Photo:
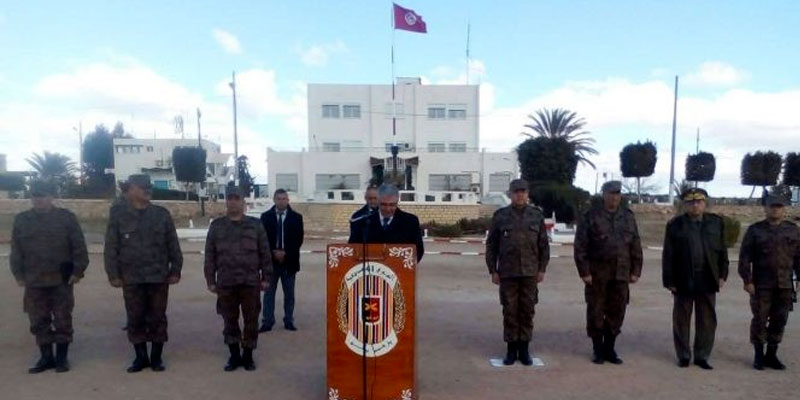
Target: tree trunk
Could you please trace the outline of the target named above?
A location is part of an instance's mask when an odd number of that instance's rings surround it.
[[[637,192],[638,204],[640,204],[642,203],[640,187],[640,177],[637,177]]]
[[[752,190],[751,191],[751,195],[750,193],[749,199],[753,199],[752,198],[754,194],[754,192],[756,188],[756,186],[753,186]]]

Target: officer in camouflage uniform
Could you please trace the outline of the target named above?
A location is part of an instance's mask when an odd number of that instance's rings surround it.
[[[753,367],[758,370],[763,370],[765,366],[783,371],[786,367],[777,357],[777,352],[793,301],[793,292],[792,271],[800,277],[800,231],[794,223],[784,220],[787,199],[773,194],[767,198],[766,219],[750,226],[746,232],[740,250],[738,271],[744,283],[744,290],[750,294],[753,317],[751,321],[750,337],[755,353]],[[764,350],[765,342],[767,346],[767,352],[765,357]]]
[[[716,295],[727,281],[729,265],[728,253],[724,240],[724,224],[722,218],[716,214],[705,212],[709,195],[704,189],[692,188],[685,191],[682,195],[685,213],[672,219],[667,224],[662,255],[662,284],[674,295],[673,320],[673,337],[679,367],[685,368],[689,366],[692,350],[690,343],[691,318],[693,310],[696,314],[695,340],[693,347],[695,365],[707,370],[714,369],[708,362],[714,343],[717,318],[715,309]]]
[[[606,361],[616,364],[622,363],[615,350],[615,341],[620,332],[629,298],[629,283],[636,283],[641,275],[643,258],[641,244],[634,213],[629,208],[620,208],[621,196],[621,181],[610,181],[602,184],[603,206],[592,208],[584,214],[577,227],[574,246],[574,257],[579,274],[585,285],[585,297],[587,304],[587,332],[593,343],[593,363],[600,364]]]
[[[272,272],[270,251],[266,234],[260,219],[244,215],[245,205],[242,192],[238,187],[233,187],[226,195],[227,216],[213,220],[209,228],[205,249],[205,262],[204,271],[209,291],[218,295],[217,312],[223,317],[224,323],[223,335],[225,343],[229,346],[230,357],[224,371],[232,371],[241,366],[250,372],[256,369],[252,354],[257,345],[259,312],[261,308],[260,291],[267,290]],[[240,329],[239,320],[240,310],[244,321],[244,329]]]
[[[546,268],[549,261],[549,243],[542,213],[539,209],[528,204],[528,183],[521,179],[511,181],[509,190],[512,204],[495,211],[486,244],[486,261],[492,282],[500,287],[500,300],[503,307],[504,327],[504,339],[507,343],[507,353],[503,361],[504,365],[510,365],[519,359],[525,366],[533,365],[528,346],[532,336],[535,305],[538,301],[538,284],[544,280]]]
[[[150,177],[146,175],[131,175],[128,180],[127,207],[123,210],[113,210],[110,214],[105,241],[105,269],[112,287],[122,287],[127,316],[128,339],[134,346],[136,357],[127,372],[138,372],[147,367],[151,367],[153,371],[164,371],[162,353],[164,344],[168,339],[166,313],[169,285],[179,283],[183,259],[175,227],[169,211],[162,207],[150,203],[151,191]],[[148,358],[147,341],[152,343],[151,353]]]
[[[52,202],[57,188],[51,183],[38,181],[32,184],[31,192],[33,208],[18,215],[14,219],[11,245],[10,268],[19,286],[24,287],[24,310],[30,318],[30,330],[40,348],[41,357],[34,367],[29,369],[29,373],[39,373],[54,367],[57,373],[69,371],[68,348],[73,338],[72,311],[74,306],[73,285],[82,279],[89,262],[87,250],[82,230],[74,214],[66,209],[55,207]],[[57,349],[55,359],[53,353],[53,343]]]

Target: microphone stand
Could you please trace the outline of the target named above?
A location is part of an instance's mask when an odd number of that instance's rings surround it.
[[[367,213],[363,218],[362,241],[362,267],[361,271],[362,281],[364,285],[364,291],[362,294],[361,312],[362,332],[362,381],[363,399],[367,400],[367,343],[367,331],[365,306],[367,298],[367,282],[366,278],[367,256],[367,243],[369,235],[370,220],[373,213],[372,209],[368,207]]]

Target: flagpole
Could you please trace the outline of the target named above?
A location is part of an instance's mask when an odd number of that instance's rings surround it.
[[[395,58],[395,30],[396,30],[394,14],[394,4],[392,4],[392,34],[391,55],[392,103],[392,145],[391,149],[392,157],[393,176],[396,178],[398,170],[398,166],[397,157],[399,150],[396,137],[396,104],[395,100],[396,98]]]
[[[470,46],[470,22],[468,18],[467,30],[466,51],[466,84],[469,85],[470,81],[469,77],[470,75],[470,50],[469,52]]]

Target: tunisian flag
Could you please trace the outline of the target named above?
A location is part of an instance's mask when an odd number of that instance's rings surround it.
[[[427,33],[426,23],[423,21],[422,16],[418,15],[414,10],[404,8],[398,5],[393,3],[394,9],[394,28],[397,29],[421,33]]]

